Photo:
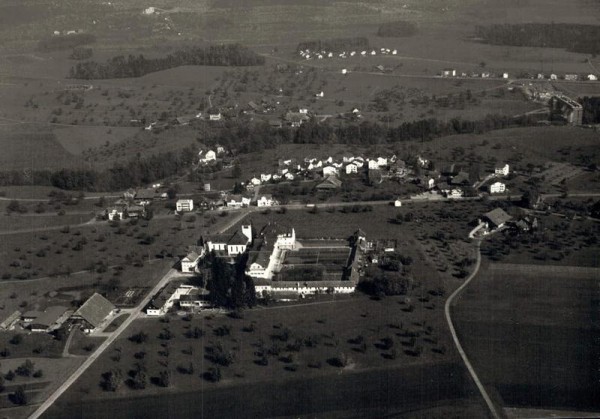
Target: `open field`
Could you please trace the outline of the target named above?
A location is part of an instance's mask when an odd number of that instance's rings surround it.
[[[599,358],[597,341],[600,337],[600,326],[597,315],[598,305],[598,269],[572,267],[553,267],[537,265],[485,264],[475,281],[468,287],[453,310],[461,340],[480,378],[489,386],[495,388],[507,406],[591,410],[600,409],[597,363]]]
[[[81,400],[94,405],[97,400],[110,400],[110,405],[123,403],[125,396],[130,400],[130,409],[138,403],[147,403],[149,395],[167,394],[170,400],[187,398],[191,390],[202,390],[203,404],[185,403],[190,412],[212,416],[221,411],[211,400],[226,393],[235,399],[237,392],[251,385],[257,397],[241,400],[235,405],[257,412],[256,416],[311,413],[319,406],[329,410],[374,407],[370,391],[389,392],[385,399],[391,408],[410,407],[420,391],[417,384],[409,385],[415,377],[431,377],[438,385],[428,387],[426,400],[454,399],[467,396],[471,390],[459,369],[452,372],[453,349],[448,348],[447,354],[426,353],[432,341],[451,345],[447,338],[436,334],[438,326],[441,334],[446,334],[440,310],[427,310],[422,306],[411,312],[402,311],[404,299],[396,297],[375,301],[362,296],[329,300],[321,299],[313,303],[292,306],[270,307],[244,311],[243,319],[214,316],[194,317],[190,322],[173,315],[167,323],[152,319],[140,320],[132,326],[130,335],[142,330],[149,336],[143,345],[131,342],[125,336],[115,344],[120,349],[118,359],[115,351],[108,351],[58,403],[56,408],[63,408]],[[132,355],[142,349],[146,354],[141,362],[147,367],[150,379],[168,361],[168,368],[172,369],[171,388],[166,391],[151,383],[143,390],[133,390],[124,385],[115,393],[103,392],[97,388],[101,373],[108,368],[121,368],[125,373],[135,360]],[[210,347],[221,346],[235,354],[233,363],[227,367],[221,366],[222,380],[211,384],[200,376],[212,365]],[[403,343],[404,330],[431,326],[432,337],[421,333],[416,342],[424,340],[423,353],[418,357],[402,354],[411,348]],[[347,391],[320,391],[323,403],[299,404],[290,400],[292,387],[310,393],[322,387],[316,383],[326,384],[324,388],[347,388]],[[281,347],[280,355],[268,355],[267,366],[256,362],[261,345],[270,348]],[[279,389],[277,398],[281,403],[254,403],[274,385]],[[348,355],[348,365],[344,368],[336,367],[332,360],[342,352]],[[361,396],[354,403],[348,393],[359,379]],[[198,328],[204,332],[200,339],[178,337]],[[297,349],[284,349],[299,339],[310,343]],[[378,342],[387,335],[391,335],[393,349]],[[168,329],[174,338],[165,340],[156,337]],[[445,382],[449,384],[451,374],[455,393],[447,393]],[[50,411],[50,417],[60,416],[62,409]],[[375,372],[386,376],[373,383]],[[185,373],[191,362],[195,366],[192,374]],[[402,380],[404,385],[397,388],[396,380]],[[229,330],[225,336],[221,336],[221,330]],[[395,329],[397,322],[401,322],[400,329]],[[159,417],[163,410],[154,410]],[[319,310],[314,309],[314,303],[319,304]],[[382,362],[390,364],[382,369]]]

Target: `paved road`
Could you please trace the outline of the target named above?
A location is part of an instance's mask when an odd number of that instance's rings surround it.
[[[480,392],[493,418],[499,419],[503,416],[498,411],[469,360],[459,340],[451,317],[450,309],[453,302],[462,292],[476,276],[479,270],[481,262],[481,257],[480,248],[481,240],[476,241],[477,253],[477,257],[474,270],[461,286],[454,291],[447,300],[445,304],[445,317],[447,322],[455,345],[460,355],[472,378]]]
[[[178,270],[170,269],[156,285],[146,296],[132,312],[130,316],[126,319],[116,331],[110,335],[82,365],[46,400],[43,402],[29,418],[32,419],[37,419],[91,366],[95,360],[99,358],[102,354],[127,328],[130,324],[140,316],[142,310],[156,293],[170,281],[178,275]]]

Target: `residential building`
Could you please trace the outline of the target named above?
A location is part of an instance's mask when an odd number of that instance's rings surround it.
[[[194,288],[189,290],[189,292],[181,295],[178,301],[180,307],[184,309],[191,309],[189,310],[204,308],[208,308],[212,306],[210,298],[210,294],[208,290],[202,289]]]
[[[501,182],[495,182],[489,186],[489,189],[490,193],[501,193],[505,192],[506,188],[505,184]]]
[[[260,196],[260,197],[257,201],[257,206],[260,207],[270,207],[276,204],[276,202],[273,198],[271,194],[267,194]]]
[[[494,173],[497,175],[507,176],[510,172],[510,169],[508,164],[505,164],[495,167]]]
[[[251,184],[255,186],[258,186],[262,184],[262,181],[259,179],[255,177],[253,177],[250,181]]]
[[[336,167],[332,166],[327,166],[323,168],[323,176],[325,177],[338,174],[338,171]]]
[[[200,253],[193,251],[187,254],[181,261],[181,271],[184,273],[195,273],[198,263],[204,254],[203,248]]]
[[[261,174],[260,177],[261,182],[267,182],[271,180],[272,179],[272,175],[270,174]]]
[[[107,209],[106,212],[106,217],[111,221],[116,220],[120,220],[124,218],[124,209],[122,208],[112,208],[111,210]]]
[[[564,79],[568,81],[574,81],[578,80],[578,75],[576,74],[565,74]]]
[[[457,199],[462,197],[463,195],[463,191],[459,188],[454,188],[447,194],[447,198],[452,199]]]
[[[176,203],[176,211],[179,212],[189,212],[193,210],[194,208],[194,203],[192,199],[179,199]]]
[[[482,220],[486,225],[488,229],[500,228],[504,226],[504,225],[513,218],[508,214],[501,208],[495,208],[495,209],[484,214]]]
[[[394,206],[397,207],[401,207],[402,205],[402,203],[400,199],[396,199],[394,202]]]
[[[597,76],[593,74],[589,74],[588,76],[587,74],[587,80],[590,81],[597,81],[598,79],[598,77]]]
[[[235,208],[239,208],[246,207],[250,204],[251,198],[242,196],[243,195],[230,195],[226,202],[226,206],[228,207]]]
[[[358,168],[356,164],[352,163],[350,163],[346,166],[345,171],[346,169],[346,174],[355,174],[358,172]]]
[[[370,159],[368,162],[368,169],[373,170],[378,170],[379,168],[379,166],[377,160],[373,159]]]
[[[215,112],[217,113],[210,113],[209,116],[209,120],[212,121],[218,121],[222,120],[222,114],[219,112]]]
[[[104,324],[107,319],[115,311],[115,306],[99,293],[95,293],[70,317],[79,322],[80,326],[84,332],[88,333],[92,332]]]
[[[454,69],[447,68],[442,70],[442,76],[445,77],[455,77],[456,75],[456,70]]]
[[[321,183],[315,187],[319,190],[328,190],[337,189],[341,187],[342,183],[338,178],[332,175],[330,175]]]

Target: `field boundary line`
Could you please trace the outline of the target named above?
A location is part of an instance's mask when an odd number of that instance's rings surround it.
[[[476,276],[479,270],[481,263],[481,254],[480,250],[481,240],[478,240],[476,246],[477,252],[477,256],[475,268],[471,274],[450,296],[447,300],[444,307],[445,315],[454,343],[463,361],[486,404],[493,418],[498,419],[502,417],[496,408],[491,398],[487,392],[484,386],[481,382],[467,356],[459,340],[453,323],[450,314],[450,308],[454,299],[459,296],[462,292]]]

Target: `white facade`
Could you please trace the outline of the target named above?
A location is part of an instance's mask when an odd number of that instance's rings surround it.
[[[257,186],[261,185],[261,180],[255,177],[251,179],[250,182],[252,185]]]
[[[323,176],[326,177],[332,175],[337,175],[338,173],[338,169],[333,166],[327,166],[323,168]]]
[[[210,114],[209,116],[209,120],[212,121],[219,121],[223,118],[222,117],[221,113],[217,113],[215,114]]]
[[[351,163],[346,166],[346,174],[354,174],[358,172],[358,168],[356,164],[352,163]]]
[[[179,212],[189,212],[193,210],[194,206],[193,200],[191,199],[181,199],[176,202],[176,211]]]
[[[394,201],[394,206],[397,207],[401,207],[402,205],[402,203],[400,199],[398,199]]]
[[[463,192],[461,189],[457,188],[453,189],[448,193],[447,198],[454,199],[460,198],[463,196]]]
[[[274,201],[272,197],[268,196],[261,196],[257,201],[257,206],[260,207],[269,207],[274,205]]]
[[[372,159],[368,161],[368,168],[372,170],[376,170],[379,169],[379,166],[376,160]]]
[[[216,155],[215,151],[211,150],[208,150],[202,159],[205,162],[212,161],[216,160]]]
[[[244,244],[236,244],[234,245],[227,245],[227,252],[229,256],[234,256],[245,252],[248,245]]]
[[[267,182],[271,180],[272,176],[271,174],[261,174],[261,179],[259,179],[263,182]]]
[[[107,212],[107,216],[109,220],[113,221],[114,220],[120,220],[124,218],[123,216],[124,214],[122,210],[112,209],[112,210]]]
[[[388,165],[388,160],[387,158],[379,157],[377,159],[377,164],[379,167],[383,167]]]
[[[591,81],[596,81],[598,80],[597,76],[593,74],[589,74],[587,77],[588,80]]]
[[[490,189],[490,193],[501,193],[505,192],[506,188],[505,184],[501,182],[496,182],[492,184],[491,184],[489,188]]]
[[[496,167],[494,172],[496,175],[500,175],[507,176],[510,172],[509,165],[507,164],[503,165],[505,166],[500,167]]]

